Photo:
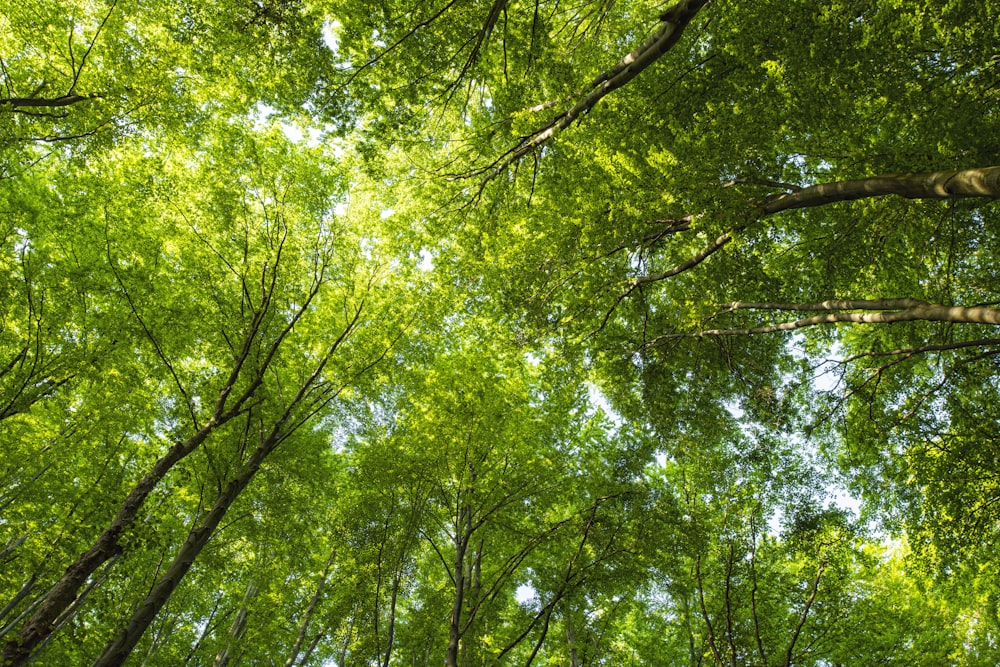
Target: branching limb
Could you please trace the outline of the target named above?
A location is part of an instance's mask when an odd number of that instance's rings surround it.
[[[76,64],[73,48],[73,29],[71,25],[68,47],[72,72],[72,79],[65,94],[51,98],[36,97],[44,86],[44,82],[31,94],[25,97],[14,96],[10,81],[10,75],[4,63],[1,71],[7,81],[8,97],[0,99],[0,108],[7,107],[14,112],[26,113],[30,115],[45,115],[19,111],[24,108],[56,108],[69,106],[83,101],[102,98],[103,95],[96,93],[83,95],[76,93],[76,88],[87,60],[98,38],[102,32],[115,9],[117,4],[117,0],[113,0],[91,39],[78,64]]]
[[[970,197],[1000,197],[1000,165],[962,170],[943,171],[914,174],[891,175],[813,185],[796,191],[769,197],[761,207],[762,213],[768,215],[791,209],[821,206],[832,203],[880,196],[895,195],[910,199],[944,199]]]
[[[569,127],[583,115],[593,109],[602,98],[631,81],[649,66],[675,46],[686,28],[702,8],[707,4],[709,0],[680,0],[660,16],[660,24],[657,30],[634,50],[570,98],[578,100],[570,108],[554,117],[550,121],[521,138],[519,142],[489,165],[470,174],[484,176],[482,187],[563,130]],[[544,110],[548,105],[544,104],[533,108],[532,112]]]
[[[808,304],[760,303],[737,303],[729,304],[728,310],[754,309],[759,310],[835,311],[848,309],[864,310],[868,312],[833,312],[781,323],[743,328],[707,329],[694,332],[668,334],[649,341],[651,346],[663,341],[681,338],[698,338],[708,336],[742,336],[790,331],[809,327],[840,323],[860,324],[917,321],[937,321],[953,323],[1000,325],[1000,309],[991,307],[979,306],[970,307],[933,304],[913,299],[887,299],[883,300],[861,300],[831,301]]]
[[[825,562],[821,561],[817,570],[816,575],[812,582],[809,596],[805,603],[798,622],[794,630],[787,649],[784,663],[785,667],[791,667],[794,649],[796,643],[807,620],[812,605],[817,597],[818,589],[825,567]]]
[[[707,641],[718,666],[723,664],[722,657],[716,643],[714,629],[705,603],[703,579],[701,571],[701,554],[697,553],[695,559],[695,580],[697,589],[700,612],[707,629]]]

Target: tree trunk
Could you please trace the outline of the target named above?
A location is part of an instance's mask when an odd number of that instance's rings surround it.
[[[274,449],[273,437],[256,449],[251,457],[238,474],[225,488],[200,526],[192,531],[164,575],[155,583],[151,591],[138,607],[123,630],[105,649],[101,656],[94,662],[93,667],[116,667],[126,660],[156,615],[170,597],[214,533],[222,519],[238,496],[258,472],[261,464],[268,453]]]
[[[152,469],[131,491],[111,523],[100,535],[92,546],[79,557],[66,571],[62,577],[50,590],[15,638],[5,645],[3,651],[4,664],[12,666],[23,665],[38,645],[46,639],[54,629],[55,620],[76,600],[80,587],[101,565],[121,552],[122,548],[118,542],[123,533],[133,524],[146,499],[158,483],[172,467],[196,449],[219,424],[211,420],[188,440],[175,445],[155,463]]]
[[[320,600],[337,552],[336,547],[331,552],[319,581],[313,595],[300,623],[296,638],[288,658],[285,663],[285,667],[293,667],[301,651],[308,630],[308,626],[315,610]]]
[[[241,375],[254,343],[258,339],[264,318],[270,310],[271,296],[276,286],[273,281],[270,287],[263,288],[260,305],[253,313],[239,352],[226,381],[217,398],[211,418],[188,440],[175,444],[132,489],[113,520],[91,547],[74,562],[42,601],[34,615],[23,626],[15,639],[8,642],[3,649],[3,664],[14,667],[25,664],[34,649],[53,632],[55,619],[76,599],[79,588],[102,564],[123,550],[118,541],[124,532],[130,528],[148,496],[164,476],[178,463],[198,448],[211,433],[240,414],[242,408],[257,391],[282,342],[309,306],[318,291],[321,281],[317,281],[305,300],[267,349],[266,353],[247,388],[230,404],[230,395]],[[361,310],[336,342],[335,346],[341,342],[353,326]],[[300,391],[295,400],[301,400],[304,391]]]
[[[449,640],[446,655],[446,667],[458,667],[458,654],[461,635],[461,612],[463,607],[466,584],[465,559],[471,533],[471,507],[464,504],[461,510],[454,541],[456,549],[454,573],[455,577],[455,593],[452,612],[449,625]]]

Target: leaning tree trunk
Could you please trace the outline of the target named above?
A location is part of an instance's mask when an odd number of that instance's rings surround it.
[[[74,601],[82,585],[102,564],[123,551],[119,540],[134,522],[149,495],[172,468],[202,445],[213,432],[239,415],[263,383],[265,373],[276,356],[279,347],[307,310],[318,293],[321,281],[317,281],[307,294],[303,304],[292,315],[266,349],[263,360],[253,374],[247,387],[237,396],[231,396],[238,382],[245,375],[244,368],[262,331],[266,316],[271,312],[272,296],[275,290],[277,271],[273,271],[275,278],[263,289],[260,303],[251,314],[250,322],[228,377],[216,400],[212,416],[188,439],[173,446],[132,489],[109,526],[102,532],[93,545],[72,563],[58,582],[50,590],[15,638],[3,645],[3,664],[12,667],[26,664],[35,650],[55,629],[55,622]]]
[[[93,667],[116,667],[126,660],[159,611],[169,599],[200,553],[208,543],[231,506],[256,475],[265,459],[286,439],[299,428],[319,407],[332,401],[341,390],[330,388],[316,392],[319,396],[311,396],[328,362],[353,331],[364,309],[362,303],[310,375],[302,384],[268,434],[238,471],[236,477],[228,483],[199,527],[192,530],[174,560],[133,614],[127,624],[94,663]],[[363,368],[361,372],[371,369],[384,355]],[[305,416],[294,416],[295,410],[304,410]]]
[[[258,447],[239,473],[225,488],[199,527],[192,530],[174,560],[133,614],[126,626],[106,648],[100,657],[93,663],[93,667],[117,667],[125,662],[154,618],[170,597],[212,536],[233,503],[257,473],[264,459],[276,443],[271,442]]]

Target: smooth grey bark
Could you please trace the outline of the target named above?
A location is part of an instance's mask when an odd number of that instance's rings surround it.
[[[1000,165],[960,170],[881,176],[813,185],[791,192],[770,197],[761,208],[765,216],[786,210],[819,206],[832,203],[880,196],[895,195],[910,199],[943,199],[969,197],[1000,197]]]
[[[662,272],[633,279],[628,290],[620,297],[619,301],[640,285],[660,281],[696,267],[710,256],[724,247],[733,239],[735,234],[744,231],[752,221],[788,210],[821,206],[839,202],[893,195],[911,199],[945,199],[975,197],[1000,198],[1000,165],[959,170],[930,172],[915,174],[889,175],[819,184],[772,196],[759,205],[758,212],[747,221],[722,234],[690,259]],[[675,225],[677,220],[665,221]]]
[[[669,334],[653,340],[650,345],[660,340],[708,336],[740,336],[773,333],[835,323],[889,323],[913,321],[936,321],[954,323],[1000,325],[1000,309],[983,306],[968,307],[933,304],[914,299],[883,299],[879,300],[840,300],[811,303],[751,303],[737,302],[730,304],[726,310],[821,311],[831,311],[824,314],[791,321],[755,327],[715,329],[710,329],[687,333]],[[863,311],[859,312],[841,312],[846,310]]]

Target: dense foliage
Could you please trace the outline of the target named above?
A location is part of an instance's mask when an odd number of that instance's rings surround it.
[[[168,1],[0,0],[0,638],[4,665],[708,665],[994,665],[1000,662],[1000,556],[1000,271],[1000,5],[977,0],[580,2],[492,0],[248,0]]]

